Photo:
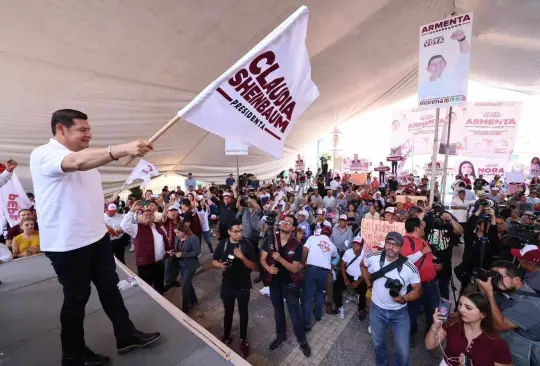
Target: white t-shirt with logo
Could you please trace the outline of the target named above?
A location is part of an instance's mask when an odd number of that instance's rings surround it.
[[[400,272],[396,268],[385,274],[385,276],[373,282],[372,295],[372,301],[381,308],[387,310],[398,310],[408,305],[404,304],[401,304],[394,301],[393,300],[389,293],[389,289],[385,287],[386,278],[397,279],[403,284],[400,293],[403,297],[407,292],[407,286],[410,284],[417,284],[421,282],[418,270],[411,262],[407,261],[403,265]],[[380,262],[381,252],[374,253],[368,253],[364,259],[364,264],[372,275],[380,269]],[[386,258],[383,267],[390,264]]]
[[[351,262],[356,256],[352,248],[346,250],[342,258],[343,261],[347,263],[346,266],[346,273],[353,277],[356,282],[361,276],[361,272],[360,265],[365,255],[365,251],[361,251],[361,252],[358,258],[351,263]]]
[[[306,260],[306,264],[324,268],[331,269],[331,262],[332,258],[338,256],[337,249],[328,236],[324,235],[316,235],[309,237],[303,247],[310,249]]]
[[[105,224],[117,230],[122,228],[121,227],[121,223],[125,215],[121,214],[116,214],[112,217],[104,213],[104,220]],[[122,232],[119,236],[113,235],[109,236],[111,241],[116,240],[120,238],[125,234],[123,233]]]
[[[454,197],[451,203],[451,206],[456,206],[462,208],[466,208],[464,209],[457,209],[452,210],[452,213],[456,219],[459,223],[463,223],[467,222],[467,216],[468,210],[471,204],[474,204],[474,202],[471,202],[465,199],[466,200],[462,200],[458,197]]]
[[[64,252],[80,248],[94,243],[100,240],[107,232],[103,216],[104,198],[101,177],[97,169],[93,169],[86,171],[64,172],[61,167],[62,162],[72,151],[54,139],[50,139],[50,142],[33,150],[30,156],[30,169],[34,185],[35,205],[39,219],[40,239],[40,251]]]

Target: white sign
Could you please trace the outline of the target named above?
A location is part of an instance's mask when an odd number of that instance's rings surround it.
[[[21,209],[31,208],[32,203],[27,196],[16,174],[14,172],[11,178],[5,185],[0,188],[0,203],[3,215],[7,219],[10,226],[13,227],[19,223],[19,216],[18,214]]]
[[[421,26],[419,36],[419,64],[418,109],[432,109],[459,105],[467,103],[468,74],[469,70],[473,14],[471,12]]]
[[[159,175],[159,172],[156,167],[152,164],[146,161],[141,159],[130,175],[126,180],[125,185],[132,184],[136,180],[143,180],[145,186],[149,184],[151,180],[151,178]]]
[[[518,126],[521,114],[521,102],[512,101],[504,102],[472,102],[464,106],[453,108],[452,113],[449,151],[449,155],[455,155],[485,157],[504,159],[511,159],[514,150]],[[441,143],[447,143],[444,136]],[[446,115],[445,126],[448,119]]]
[[[498,159],[474,158],[462,157],[455,161],[455,171],[456,175],[468,176],[472,181],[480,176],[478,175],[483,175],[483,178],[487,180],[493,179],[496,174],[502,177],[512,170],[512,163],[510,160]],[[467,160],[460,160],[465,159]]]
[[[204,89],[199,95],[178,113],[181,118],[226,139],[233,135],[268,153],[278,159],[282,158],[285,141],[297,120],[318,96],[319,91],[311,79],[311,67],[305,42],[307,33],[308,17],[308,10],[306,6],[302,6],[221,76]]]
[[[225,139],[225,155],[248,155],[248,144],[245,143],[240,140],[233,138],[229,138]]]

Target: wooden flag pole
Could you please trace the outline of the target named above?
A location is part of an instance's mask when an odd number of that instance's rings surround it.
[[[166,124],[149,139],[149,142],[153,143],[154,142],[159,138],[177,122],[181,119],[180,116],[177,115]],[[125,167],[129,165],[129,164],[135,159],[130,157],[124,165]]]

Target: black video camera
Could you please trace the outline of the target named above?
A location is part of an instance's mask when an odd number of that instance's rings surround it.
[[[277,211],[267,210],[264,212],[264,216],[266,216],[265,222],[269,227],[274,226],[276,219],[277,215]]]
[[[486,282],[491,276],[491,280],[492,284],[494,290],[498,290],[498,284],[499,282],[502,278],[501,274],[496,271],[492,270],[487,270],[487,271],[480,268],[474,268],[472,271],[472,276],[476,279]]]
[[[528,244],[536,244],[540,233],[540,227],[536,225],[524,225],[518,222],[514,222],[512,223],[514,230],[514,236],[519,240],[520,244],[520,250],[524,246]]]
[[[387,278],[385,284],[385,288],[388,288],[390,296],[393,298],[400,296],[400,292],[403,286],[401,282],[397,279],[395,279]]]

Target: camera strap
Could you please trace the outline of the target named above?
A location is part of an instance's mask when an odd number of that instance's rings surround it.
[[[227,259],[227,253],[226,253],[229,241],[229,239],[227,239],[225,243],[223,251],[223,255],[221,259],[223,261]],[[242,252],[243,254],[244,252],[242,245],[242,239],[239,243],[239,247]]]
[[[413,240],[409,237],[408,236],[404,236],[404,238],[408,240],[408,241],[411,246],[413,254],[415,250],[415,245],[414,240]],[[424,263],[426,257],[427,256],[423,255],[420,263],[418,267],[418,269],[420,269]]]
[[[353,262],[354,262],[359,258],[362,253],[361,253],[356,256],[347,264],[346,269],[348,269],[351,264],[352,266]]]
[[[392,270],[397,269],[399,274],[399,271],[400,273],[403,266],[403,265],[407,260],[407,258],[403,256],[399,255],[398,259],[391,263],[387,266],[384,266],[385,256],[386,258],[386,252],[382,251],[380,259],[380,265],[381,269],[376,272],[372,274],[372,280],[373,282],[383,277]]]

